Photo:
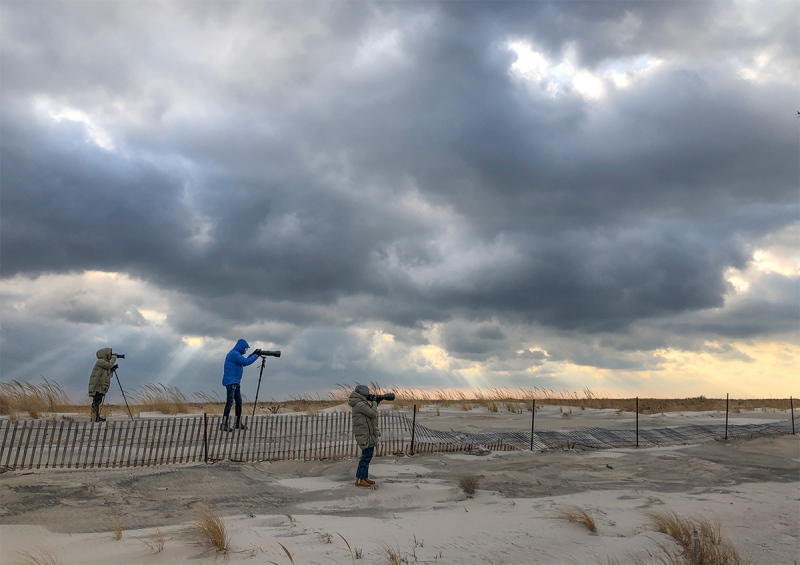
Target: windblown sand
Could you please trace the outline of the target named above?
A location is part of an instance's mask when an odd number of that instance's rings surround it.
[[[356,460],[202,464],[111,470],[60,470],[8,472],[0,476],[0,563],[25,563],[26,556],[54,555],[64,565],[210,563],[345,564],[391,563],[388,552],[394,552],[401,563],[494,564],[656,563],[662,546],[676,547],[666,535],[654,532],[647,517],[650,511],[672,511],[685,518],[701,516],[721,524],[723,533],[743,558],[763,565],[800,563],[800,437],[792,435],[674,447],[491,453],[483,455],[441,453],[375,458],[370,473],[379,484],[374,491],[353,486]],[[452,409],[435,412],[426,408],[416,421],[429,427],[465,431],[530,430],[530,415]],[[629,428],[633,415],[601,410],[576,410],[566,416],[558,408],[548,407],[537,415],[536,430],[592,427]],[[231,542],[225,554],[199,543],[186,529],[201,508],[223,516]],[[680,413],[639,418],[642,427],[724,422],[724,413]],[[574,505],[587,510],[597,523],[597,532],[555,517],[558,509]],[[788,411],[738,413],[730,424],[789,418]],[[462,476],[478,476],[478,490],[470,499],[458,485]],[[122,525],[122,539],[116,540],[113,533],[115,518]],[[165,539],[162,550],[154,543],[160,530]]]

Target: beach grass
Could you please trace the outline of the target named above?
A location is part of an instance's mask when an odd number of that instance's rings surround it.
[[[402,565],[407,562],[407,561],[401,552],[397,543],[393,546],[382,540],[379,545],[380,549],[382,550],[385,561],[388,565]]]
[[[596,533],[597,531],[597,526],[595,521],[590,512],[576,505],[572,505],[564,508],[560,508],[554,511],[554,518],[584,525],[589,532]]]
[[[700,563],[710,565],[743,565],[748,563],[728,540],[723,538],[721,522],[700,516],[690,518],[682,517],[671,511],[651,512],[648,516],[654,529],[669,536],[677,542],[681,549],[686,563]]]
[[[163,533],[159,528],[156,528],[154,535],[152,539],[141,539],[142,544],[148,548],[151,555],[160,553],[164,548],[166,542],[166,538]]]
[[[437,409],[454,408],[466,411],[480,408],[492,413],[511,413],[520,414],[546,406],[559,406],[566,418],[576,410],[590,408],[615,410],[619,412],[636,412],[637,398],[613,397],[585,389],[581,392],[557,391],[539,387],[511,389],[498,387],[468,391],[439,389],[435,391],[427,391],[414,388],[384,387],[372,381],[368,386],[374,394],[395,393],[395,400],[382,403],[396,409],[408,409],[431,405]],[[89,414],[89,402],[72,402],[58,383],[45,379],[40,385],[22,381],[0,382],[0,415],[5,415],[14,420],[26,414],[31,418],[40,418],[47,414],[62,413]],[[146,385],[126,396],[132,413],[157,412],[170,415],[206,413],[220,414],[225,403],[218,393],[194,392],[191,399],[177,387],[157,383]],[[285,400],[265,399],[259,400],[256,413],[269,414],[304,412],[313,415],[329,409],[349,410],[346,404],[354,385],[340,382],[327,398],[316,395],[294,395]],[[672,412],[725,411],[726,399],[699,397],[666,399],[638,398],[639,413],[646,415]],[[728,407],[731,412],[781,410],[790,409],[790,399],[728,399]],[[243,413],[252,413],[253,403],[243,396]],[[106,413],[120,410],[119,406],[106,402],[104,406]]]
[[[39,548],[31,552],[27,551],[19,551],[19,565],[62,565],[62,561],[51,551]]]
[[[123,531],[121,521],[117,518],[112,519],[112,533],[115,540],[121,540],[123,536]]]
[[[226,529],[225,522],[220,516],[209,510],[201,510],[196,515],[189,528],[190,532],[203,544],[213,547],[219,552],[228,552],[230,541],[230,536]]]
[[[22,382],[15,380],[8,382],[0,382],[0,415],[18,415],[25,412],[32,418],[38,418],[45,414],[50,414],[64,411],[73,405],[64,391],[58,384],[43,378],[43,382],[37,385],[27,382]]]
[[[479,477],[472,475],[467,475],[469,476],[464,476],[459,479],[459,486],[464,493],[470,498],[473,497],[479,485],[480,479]]]

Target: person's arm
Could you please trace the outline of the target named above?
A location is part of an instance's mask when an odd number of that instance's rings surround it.
[[[357,403],[353,408],[353,412],[362,414],[370,418],[377,418],[378,413],[376,404],[366,401],[362,401]]]
[[[246,366],[254,362],[258,356],[253,354],[246,357],[237,351],[229,355],[228,360],[233,362],[239,365]]]
[[[110,359],[111,360],[99,359],[96,364],[104,369],[111,370],[116,363],[117,359],[117,355],[112,355]]]

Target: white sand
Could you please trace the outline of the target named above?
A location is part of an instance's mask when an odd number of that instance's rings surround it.
[[[352,484],[356,460],[169,466],[140,469],[12,472],[0,476],[0,563],[21,562],[21,552],[51,551],[64,564],[291,563],[286,548],[296,564],[388,563],[387,547],[409,563],[491,563],[495,564],[626,563],[660,552],[659,546],[673,543],[649,527],[648,511],[673,511],[686,518],[701,516],[722,522],[723,534],[744,557],[763,565],[797,563],[800,559],[800,435],[676,447],[590,451],[504,452],[481,457],[461,453],[374,458],[370,475],[379,482],[376,490],[359,489]],[[225,555],[196,543],[185,528],[199,508],[208,508],[225,517],[231,547]],[[503,415],[454,411],[439,416],[443,429],[521,429]],[[572,504],[591,512],[598,526],[596,535],[583,526],[554,518],[554,511]],[[583,427],[615,425],[617,414],[582,412]],[[460,477],[477,475],[480,487],[472,499],[459,488]],[[162,550],[155,553],[156,527],[167,537]],[[122,522],[123,539],[113,539],[112,519]],[[671,415],[665,425],[684,424],[689,415]],[[719,414],[703,416],[718,422]],[[768,416],[759,412],[750,421]]]

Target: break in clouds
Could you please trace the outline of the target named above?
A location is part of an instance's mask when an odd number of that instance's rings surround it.
[[[797,3],[787,2],[598,2],[319,2],[206,2],[200,3],[2,2],[0,145],[1,376],[3,380],[49,378],[79,399],[100,346],[129,354],[119,372],[130,388],[157,381],[190,392],[219,390],[223,356],[238,338],[285,352],[265,370],[267,396],[320,393],[354,382],[421,388],[540,388],[681,396],[730,392],[758,396],[759,384],[748,379],[747,366],[769,373],[776,394],[789,394],[786,374],[765,359],[792,357],[798,346],[798,162]],[[736,382],[696,381],[680,368],[706,361],[739,376]]]

